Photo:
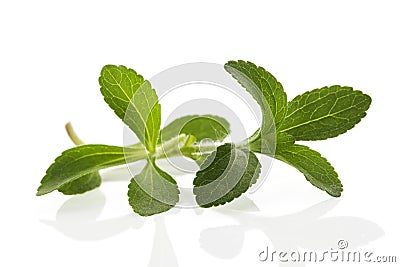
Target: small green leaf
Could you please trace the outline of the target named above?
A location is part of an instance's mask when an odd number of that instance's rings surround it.
[[[114,166],[120,165],[137,160],[143,159],[147,157],[146,152],[141,148],[125,148],[113,146],[101,145],[82,145],[64,151],[47,170],[46,174],[42,180],[37,192],[38,196],[46,194],[58,189],[80,178],[98,171],[98,170]],[[125,160],[125,154],[127,157]]]
[[[230,131],[230,126],[228,121],[221,117],[212,115],[189,115],[177,119],[173,121],[166,126],[161,130],[161,136],[160,141],[167,141],[183,133],[189,135],[191,135],[195,137],[198,142],[206,138],[216,141],[220,141],[224,140]]]
[[[100,174],[96,171],[97,172],[90,173],[70,182],[64,185],[58,189],[58,191],[66,195],[70,195],[81,194],[94,189],[100,186],[102,181]]]
[[[197,203],[202,207],[208,207],[222,205],[233,200],[248,190],[251,185],[255,183],[259,176],[261,169],[260,164],[256,156],[250,151],[237,148],[232,144],[227,143],[217,148],[205,161],[201,166],[193,182],[194,186],[193,192],[196,196]]]
[[[347,131],[352,128],[364,117],[371,103],[371,98],[367,95],[359,91],[356,91],[349,87],[343,87],[337,85],[329,87],[325,87],[307,92],[294,98],[289,104],[285,120],[278,131],[286,132],[294,136],[296,140],[321,140],[337,136]]]
[[[258,66],[251,62],[239,60],[240,61],[230,61],[225,64],[225,69],[249,92],[258,103],[261,106],[262,112],[265,112],[264,104],[258,92],[260,89],[270,109],[275,123],[276,129],[280,123],[284,120],[287,106],[287,97],[280,82],[270,73],[263,68]]]
[[[176,205],[179,199],[179,190],[175,180],[168,174],[157,167],[154,162],[149,161],[142,171],[142,172],[131,179],[128,192],[129,202],[135,213],[136,213],[142,216],[149,216],[167,211]]]
[[[134,70],[121,66],[107,65],[102,69],[99,81],[101,87],[101,91],[105,100],[115,112],[129,127],[136,135],[142,144],[144,144],[147,150],[151,152],[155,152],[155,148],[158,141],[161,118],[161,108],[158,102],[158,97],[155,91],[149,82],[144,80],[142,76],[138,75]]]
[[[317,152],[303,145],[293,145],[284,147],[281,149],[277,149],[275,157],[280,160],[296,168],[303,173],[307,180],[313,185],[322,190],[327,192],[330,196],[339,197],[343,189],[337,173],[328,161]]]

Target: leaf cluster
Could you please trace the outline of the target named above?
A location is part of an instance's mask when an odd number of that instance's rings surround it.
[[[222,205],[240,196],[256,183],[261,173],[261,165],[256,154],[263,154],[280,160],[298,169],[312,185],[335,197],[339,197],[344,189],[333,166],[318,152],[296,142],[322,140],[338,136],[353,128],[366,114],[372,99],[367,95],[350,87],[336,85],[312,90],[297,96],[289,101],[281,83],[270,73],[263,68],[247,61],[228,61],[225,65],[225,69],[258,103],[262,112],[262,122],[259,129],[250,137],[236,144],[223,142],[230,133],[229,124],[224,118],[212,115],[192,115],[179,118],[161,129],[161,108],[156,91],[147,80],[135,71],[124,66],[107,65],[103,67],[99,79],[100,89],[105,101],[120,119],[131,129],[140,142],[128,147],[122,147],[103,145],[83,144],[70,129],[69,134],[77,146],[63,152],[48,169],[37,191],[38,196],[57,190],[65,195],[79,194],[95,189],[101,185],[101,176],[99,170],[140,160],[147,162],[142,171],[131,179],[128,188],[129,203],[135,213],[146,216],[164,212],[174,207],[179,200],[179,189],[175,179],[157,165],[157,160],[168,157],[185,156],[198,162],[200,166],[193,181],[193,192],[200,207],[208,207]],[[213,140],[219,144],[217,148],[204,147],[200,141],[204,139]]]

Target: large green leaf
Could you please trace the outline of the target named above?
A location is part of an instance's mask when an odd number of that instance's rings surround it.
[[[183,133],[189,135],[191,135],[195,137],[198,142],[206,138],[216,141],[223,141],[230,131],[230,126],[228,121],[221,117],[212,115],[189,115],[187,116],[181,117],[173,121],[166,126],[161,130],[161,136],[160,141],[167,141]]]
[[[124,120],[126,111],[129,105],[131,100],[138,89],[145,81],[143,77],[135,72],[133,69],[129,69],[124,66],[107,65],[102,68],[100,77],[99,78],[99,83],[101,87],[101,92],[106,102],[114,111],[118,117],[122,120]]]
[[[277,149],[275,157],[280,160],[289,164],[301,171],[310,183],[320,189],[335,197],[339,197],[343,189],[337,173],[328,161],[317,152],[306,146],[300,145],[293,145],[280,148]]]
[[[225,64],[225,68],[255,99],[261,107],[261,108],[264,113],[265,108],[259,93],[260,90],[266,101],[272,113],[276,128],[284,119],[287,106],[287,97],[280,82],[270,73],[263,68],[258,66],[251,62],[239,60],[240,61],[230,61]]]
[[[99,145],[82,145],[67,150],[63,152],[47,170],[45,175],[42,180],[37,192],[38,196],[46,194],[58,189],[62,188],[68,184],[80,178],[94,173],[101,169],[124,164],[128,161],[129,162],[146,158],[147,155],[143,148],[124,148],[115,146]]]
[[[142,171],[131,180],[128,191],[129,203],[136,213],[142,216],[148,216],[164,212],[175,206],[179,199],[179,190],[175,180],[168,174],[157,167],[154,162],[149,161]]]
[[[337,136],[347,131],[355,126],[366,114],[371,102],[371,98],[367,95],[359,91],[356,91],[349,87],[344,87],[336,85],[329,87],[325,87],[307,92],[294,98],[289,104],[285,120],[280,127],[279,131],[288,133],[296,138],[296,140],[321,140]]]
[[[219,147],[204,161],[196,175],[196,177],[193,182],[194,186],[193,192],[196,196],[197,203],[202,207],[208,207],[222,205],[233,200],[248,190],[251,185],[255,183],[260,174],[261,166],[256,156],[250,151],[237,148],[232,144],[228,143]]]
[[[151,152],[155,152],[155,147],[158,141],[161,118],[161,110],[156,93],[149,82],[144,80],[142,76],[138,75],[134,70],[121,66],[107,65],[102,69],[99,81],[101,87],[101,91],[105,100],[115,112],[130,128],[136,135],[142,144],[144,144],[147,150]]]

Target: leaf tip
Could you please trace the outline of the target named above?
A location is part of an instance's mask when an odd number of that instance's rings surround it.
[[[343,190],[341,189],[340,191],[332,192],[327,192],[330,196],[338,198],[339,197],[341,197],[341,194]]]
[[[339,179],[338,178],[339,182],[339,185],[333,187],[326,190],[325,190],[330,196],[338,198],[339,196],[340,198],[343,191],[343,186]]]
[[[43,191],[41,188],[41,186],[37,189],[36,196],[41,196],[47,194],[47,192]]]

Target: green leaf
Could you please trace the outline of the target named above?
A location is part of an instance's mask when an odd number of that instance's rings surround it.
[[[124,66],[107,65],[102,68],[100,77],[99,78],[99,83],[101,87],[101,92],[106,102],[114,111],[118,117],[122,120],[124,120],[126,111],[129,105],[131,100],[138,89],[145,81],[143,77],[135,72],[133,69],[129,69]]]
[[[64,185],[58,189],[58,191],[66,195],[70,195],[81,194],[94,189],[100,186],[102,181],[100,174],[98,172],[94,172],[83,176]]]
[[[227,143],[219,147],[204,161],[193,182],[194,186],[193,192],[196,196],[197,203],[202,207],[208,207],[221,205],[231,201],[247,191],[251,185],[255,183],[259,176],[261,169],[260,164],[256,156],[250,151],[237,148],[235,145]]]
[[[276,128],[284,120],[287,106],[287,97],[282,86],[273,75],[261,67],[257,66],[253,63],[240,60],[238,61],[230,61],[225,64],[225,69],[248,91],[259,104],[264,113],[265,109],[263,101],[260,97],[259,91],[260,89],[272,113]]]
[[[230,131],[230,126],[228,121],[221,117],[212,115],[189,115],[177,119],[173,121],[166,126],[161,130],[161,136],[160,140],[167,141],[183,133],[189,135],[191,135],[195,137],[198,142],[206,138],[208,138],[214,141],[220,141],[224,140]]]
[[[142,144],[144,144],[147,150],[151,152],[155,152],[155,147],[158,141],[161,118],[161,108],[158,102],[158,98],[156,93],[149,82],[144,80],[142,76],[138,75],[134,70],[121,66],[107,65],[102,69],[99,81],[101,87],[101,91],[105,100],[108,104],[115,112],[129,127],[136,135]]]
[[[300,145],[292,145],[277,149],[275,158],[287,163],[302,172],[308,181],[313,185],[322,190],[327,192],[330,196],[339,197],[343,189],[337,173],[328,161],[317,152],[306,146]]]
[[[347,131],[352,128],[364,117],[371,103],[371,97],[359,91],[355,91],[350,87],[344,87],[336,85],[329,87],[325,87],[307,92],[294,98],[289,104],[285,120],[278,130],[289,133],[297,140],[321,140],[337,136]]]
[[[284,132],[278,132],[276,138],[276,150],[289,146],[293,145],[295,141],[295,138],[289,134],[288,134]],[[265,154],[266,151],[261,149],[261,139],[259,135],[255,140],[250,143],[250,150],[256,153],[261,153]],[[269,154],[269,156],[274,156],[274,154]]]
[[[129,202],[135,213],[136,213],[142,216],[148,216],[164,212],[175,206],[179,199],[179,191],[175,180],[168,174],[157,167],[154,162],[149,161],[142,171],[142,172],[131,179],[128,192]]]
[[[147,155],[143,148],[125,148],[113,146],[101,145],[82,145],[64,151],[47,170],[45,175],[37,191],[38,196],[46,194],[58,189],[80,178],[94,173],[102,169],[123,164],[137,160],[143,159],[147,157]],[[125,154],[127,157],[125,160]]]

